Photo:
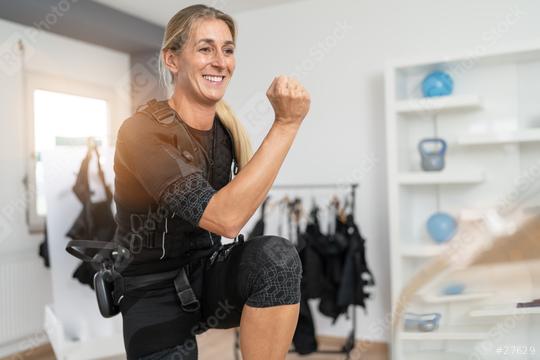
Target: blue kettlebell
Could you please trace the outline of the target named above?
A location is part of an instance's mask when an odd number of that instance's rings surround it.
[[[420,141],[418,145],[418,149],[420,153],[421,159],[421,168],[425,171],[440,171],[444,169],[445,165],[445,155],[447,148],[447,144],[445,140],[440,138],[428,138]]]
[[[427,230],[429,234],[434,241],[438,243],[444,243],[452,239],[455,234],[457,230],[457,223],[455,219],[447,213],[441,212],[437,212],[432,215],[428,219],[426,224]]]
[[[445,72],[441,71],[435,71],[426,76],[422,83],[422,90],[424,97],[428,97],[445,96],[450,95],[453,91],[453,80],[450,75]]]

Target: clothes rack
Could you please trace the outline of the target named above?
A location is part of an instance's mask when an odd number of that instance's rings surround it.
[[[321,183],[317,184],[278,184],[273,186],[271,190],[303,189],[301,190],[312,189],[333,189],[340,188],[344,189],[346,188],[350,189],[351,199],[351,213],[354,217],[355,213],[356,197],[356,190],[360,184],[356,183],[340,183],[326,184]],[[357,324],[356,314],[357,306],[353,304],[352,307],[352,327],[350,333],[341,349],[337,350],[318,350],[313,353],[330,354],[346,354],[346,359],[349,360],[351,357],[351,353],[354,348],[355,344]],[[240,347],[239,333],[236,329],[235,334],[234,351],[235,359],[239,360],[239,355],[238,355]],[[356,286],[357,282],[355,278],[354,285],[354,292],[356,295]]]

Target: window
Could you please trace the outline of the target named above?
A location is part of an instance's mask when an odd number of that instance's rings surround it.
[[[47,209],[45,198],[43,161],[42,156],[43,152],[59,146],[86,146],[86,142],[89,137],[93,138],[97,144],[109,144],[111,127],[110,120],[110,105],[107,97],[102,96],[103,90],[96,89],[100,94],[92,90],[92,85],[88,85],[63,81],[58,81],[37,76],[30,77],[28,91],[31,114],[28,120],[30,125],[29,140],[29,151],[30,159],[28,171],[28,216],[30,231],[35,232],[43,231]]]

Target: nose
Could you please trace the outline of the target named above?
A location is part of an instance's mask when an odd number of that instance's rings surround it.
[[[222,51],[216,51],[212,63],[212,65],[218,68],[222,69],[226,67],[226,63],[225,56]]]

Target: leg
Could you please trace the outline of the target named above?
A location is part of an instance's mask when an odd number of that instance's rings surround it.
[[[170,359],[197,360],[197,344],[192,328],[197,325],[200,315],[195,313],[186,313],[182,311],[175,291],[173,287],[157,290],[153,290],[135,295],[126,295],[121,303],[124,333],[124,341],[128,359],[161,360]]]
[[[297,324],[299,311],[299,304],[294,304],[290,305],[282,305],[263,308],[258,308],[245,305],[242,314],[240,329],[240,342],[243,359],[246,360],[259,359],[280,360],[284,359],[289,349],[294,333]]]
[[[233,305],[226,318],[222,318],[217,327],[228,327],[241,326],[241,348],[244,360],[261,359],[284,359],[291,342],[298,318],[300,293],[301,265],[297,252],[293,245],[285,239],[273,236],[263,236],[251,240],[232,249],[230,256],[225,261],[214,264],[205,274],[205,289],[210,292],[204,296],[203,317],[215,321],[217,311],[220,307],[219,302],[229,302]]]

